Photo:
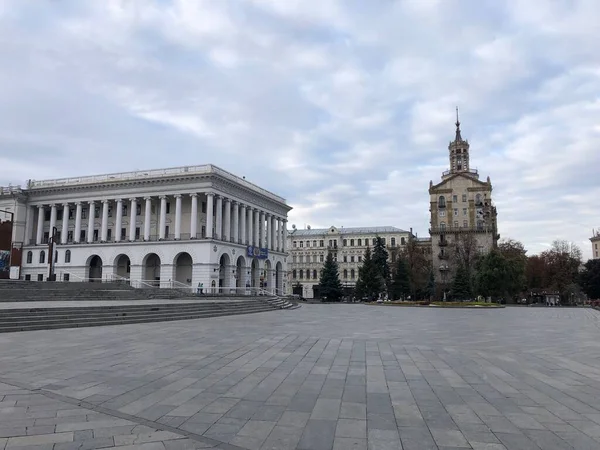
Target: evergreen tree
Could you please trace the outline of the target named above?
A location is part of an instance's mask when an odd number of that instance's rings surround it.
[[[600,299],[600,259],[595,259],[593,260],[588,260],[585,265],[584,269],[580,275],[580,280],[581,286],[584,292],[592,299]]]
[[[452,289],[452,295],[455,300],[466,300],[471,298],[471,281],[467,270],[463,265],[459,265],[456,272],[453,282]]]
[[[429,300],[430,300],[434,297],[435,293],[436,286],[435,282],[435,278],[433,270],[429,270],[429,276],[426,291]]]
[[[391,272],[388,260],[389,255],[384,242],[383,238],[376,236],[372,256],[373,263],[376,269],[380,279],[383,283],[383,289],[379,292],[383,293],[383,290],[389,290],[391,282]]]
[[[339,271],[337,262],[333,258],[332,253],[328,253],[323,269],[321,271],[321,275],[319,285],[321,297],[329,301],[339,301],[343,295],[342,286],[339,277]]]
[[[522,291],[524,284],[525,260],[521,258],[507,258],[500,250],[492,250],[481,259],[477,265],[476,279],[478,290],[484,295],[499,298],[510,298]]]
[[[383,279],[380,275],[374,263],[370,249],[368,246],[363,259],[363,263],[359,269],[358,273],[358,277],[355,290],[357,298],[361,300],[366,297],[369,300],[373,300],[377,299],[378,295],[383,291],[384,287]]]
[[[394,299],[405,299],[411,292],[411,287],[409,273],[407,265],[405,259],[400,257],[397,261],[393,278],[390,291],[391,297]]]

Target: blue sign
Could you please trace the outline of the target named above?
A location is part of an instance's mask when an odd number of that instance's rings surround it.
[[[259,259],[267,259],[268,257],[268,249],[266,248],[261,248],[252,246],[248,246],[247,249],[247,256],[253,258],[251,257],[255,257]]]

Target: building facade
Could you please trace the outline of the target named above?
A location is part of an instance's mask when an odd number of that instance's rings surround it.
[[[286,230],[287,214],[291,209],[283,198],[213,165],[203,165],[40,181],[29,181],[27,187],[2,188],[0,192],[0,209],[14,213],[13,245],[23,245],[19,279],[44,280],[51,276],[49,262],[52,255],[55,277],[65,281],[96,280],[124,280],[137,286],[197,286],[201,283],[205,293],[210,289],[228,293],[253,287],[284,292],[286,288]],[[51,239],[55,243],[53,255],[48,254]]]
[[[404,247],[412,236],[412,232],[389,226],[385,227],[373,227],[339,228],[332,226],[325,229],[298,229],[294,228],[288,232],[288,247],[289,251],[288,268],[289,294],[293,293],[308,298],[319,298],[319,287],[320,273],[328,253],[331,252],[339,267],[340,280],[345,290],[350,291],[354,288],[358,277],[358,270],[362,263],[363,256],[368,246],[372,247],[377,236],[383,238],[390,257],[390,262],[395,262],[398,251]]]
[[[457,115],[455,139],[448,145],[450,168],[442,173],[441,182],[434,184],[430,181],[429,191],[430,199],[430,230],[433,266],[436,281],[444,290],[452,280],[459,258],[466,260],[489,251],[496,246],[499,236],[497,229],[497,212],[492,200],[492,186],[489,176],[486,181],[480,181],[478,170],[470,168],[470,147],[468,141],[462,139],[459,120]]]
[[[593,230],[591,239],[590,240],[592,244],[592,259],[600,259],[600,229],[597,230]]]

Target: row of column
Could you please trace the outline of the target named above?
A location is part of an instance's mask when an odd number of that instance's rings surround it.
[[[211,238],[280,251],[285,251],[287,236],[287,220],[213,193],[207,193],[207,212],[211,212],[216,209],[215,214],[208,213],[206,222],[206,238]],[[198,224],[198,194],[192,193],[190,197],[191,204],[190,225],[190,238],[196,239]],[[123,208],[123,199],[116,199],[115,243],[126,239],[122,234]],[[100,241],[105,243],[108,239],[109,200],[102,200]],[[182,206],[182,195],[175,194],[175,222],[174,239],[181,240]],[[129,241],[135,241],[138,198],[130,198]],[[166,231],[167,201],[166,196],[160,196],[159,239],[164,240]],[[150,240],[151,208],[151,197],[144,197],[145,205],[144,230],[143,236],[146,241]],[[82,202],[76,202],[75,227],[73,238],[75,243],[79,243],[82,229]],[[89,201],[87,243],[94,242],[95,201]],[[66,245],[68,236],[69,203],[64,203],[61,236],[61,243]],[[39,205],[36,244],[43,244],[44,205]],[[56,226],[57,218],[57,205],[51,205],[50,224],[50,234]]]

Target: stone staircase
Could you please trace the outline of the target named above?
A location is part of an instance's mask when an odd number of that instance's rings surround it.
[[[174,289],[135,289],[125,285],[114,283],[44,282],[10,281],[0,280],[0,302],[4,302],[8,308],[0,308],[0,332],[10,332],[62,328],[71,328],[193,319],[271,311],[278,309],[294,309],[300,306],[284,298],[263,296],[257,297],[216,297],[199,296]],[[57,302],[71,302],[92,302],[92,306],[58,306]],[[116,303],[107,306],[93,305],[94,301],[112,301]],[[141,301],[150,299],[169,300],[169,302],[151,303]],[[27,307],[27,302],[37,302],[36,307]],[[40,302],[47,303],[49,307],[39,307]]]

